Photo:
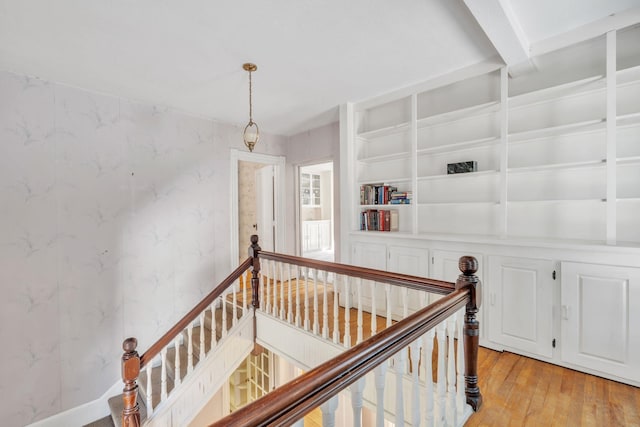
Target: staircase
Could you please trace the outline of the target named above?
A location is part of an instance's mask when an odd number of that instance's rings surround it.
[[[216,331],[216,342],[220,341],[233,324],[233,313],[236,312],[237,319],[241,318],[242,309],[234,310],[232,304],[227,304],[225,317],[222,310],[216,310],[215,317],[215,329],[212,329],[212,318],[211,311],[206,312],[204,318],[204,326],[198,325],[193,326],[191,335],[192,351],[192,369],[199,364],[201,354],[209,354],[212,348],[212,330]],[[176,370],[176,346],[166,348],[166,391],[168,395],[175,388],[176,384],[182,382],[189,371],[189,332],[185,329],[179,338],[178,355],[179,366]],[[124,407],[122,394],[112,397],[108,400],[110,411],[110,415],[86,425],[84,427],[122,427],[122,412]],[[138,401],[142,424],[147,419],[147,403],[149,399],[147,369],[141,371],[138,383]],[[162,367],[160,363],[151,368],[151,400],[153,408],[157,408],[161,401],[162,389]],[[223,322],[226,322],[226,328],[223,328]],[[204,349],[201,348],[201,343],[204,343]]]

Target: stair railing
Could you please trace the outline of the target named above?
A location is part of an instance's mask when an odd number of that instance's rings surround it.
[[[138,388],[137,381],[142,369],[146,368],[147,386],[146,390],[147,398],[146,404],[147,414],[151,415],[153,410],[151,377],[153,360],[161,355],[161,389],[160,402],[168,398],[166,379],[167,375],[167,349],[174,345],[175,377],[178,385],[183,377],[180,364],[179,345],[180,338],[186,331],[187,339],[187,374],[193,370],[195,357],[201,362],[205,356],[205,336],[204,332],[205,314],[209,312],[211,320],[210,351],[214,349],[217,341],[217,333],[220,332],[223,337],[227,334],[228,321],[227,316],[227,304],[231,305],[231,322],[234,326],[239,316],[248,314],[249,306],[258,307],[257,293],[260,264],[258,257],[259,248],[257,236],[252,236],[252,244],[249,250],[249,257],[158,340],[140,357],[136,349],[138,341],[134,338],[128,338],[123,342],[122,377],[124,383],[122,421],[123,427],[140,427],[140,411],[138,401]],[[231,293],[233,300],[228,302],[225,294],[231,287],[242,279],[247,270],[251,271],[252,298],[250,302],[247,296],[247,288],[243,285],[239,302],[234,289]],[[199,355],[194,355],[193,330],[196,323],[200,326],[199,339]],[[216,331],[216,312],[221,312],[222,320],[222,331]]]
[[[263,259],[262,279],[260,289],[260,311],[330,340],[330,332],[325,329],[330,322],[327,316],[327,273],[333,273],[334,314],[339,291],[349,296],[349,280],[371,281],[371,316],[376,318],[375,284],[392,285],[446,295],[435,302],[407,316],[405,303],[405,318],[392,325],[387,297],[387,327],[377,334],[372,322],[372,337],[364,341],[358,332],[357,346],[349,347],[346,335],[342,342],[348,349],[343,353],[311,370],[253,402],[216,422],[211,426],[276,426],[299,425],[304,415],[319,406],[323,408],[323,425],[332,425],[333,421],[327,421],[335,412],[337,394],[349,387],[352,392],[353,407],[355,420],[361,419],[363,377],[374,370],[378,403],[378,426],[384,417],[384,401],[385,375],[387,366],[393,366],[397,379],[395,413],[396,425],[404,425],[404,411],[402,378],[406,373],[406,356],[410,347],[413,370],[412,423],[416,425],[423,411],[426,425],[456,425],[461,418],[465,401],[474,410],[478,410],[483,400],[478,387],[477,362],[479,326],[476,316],[481,298],[480,283],[475,274],[478,267],[477,260],[472,257],[462,257],[459,262],[461,273],[456,283],[445,282],[268,252],[260,252],[259,257]],[[435,336],[438,346],[438,383],[431,382],[431,359]],[[418,365],[424,365],[426,387],[438,386],[431,392],[421,393],[417,388]],[[302,285],[296,284],[296,295],[303,294],[304,302],[314,306],[300,307],[299,301],[293,302],[291,278],[302,279]],[[323,321],[318,320],[318,280],[322,287]],[[458,339],[458,355],[454,357],[454,339],[456,335],[464,340],[463,346]],[[464,320],[456,322],[455,313],[464,306]],[[426,395],[425,409],[421,411],[416,400]],[[349,277],[341,290],[338,285],[340,274]],[[351,302],[343,300],[346,315]],[[333,339],[336,343],[336,319],[333,325]],[[358,300],[359,317],[363,308]],[[313,320],[308,315],[309,311],[315,314]],[[363,328],[359,319],[358,329]]]

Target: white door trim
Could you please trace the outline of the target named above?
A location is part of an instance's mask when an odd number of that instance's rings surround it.
[[[238,161],[244,161],[274,165],[275,169],[275,183],[274,187],[275,193],[274,201],[275,205],[275,213],[276,229],[274,238],[275,251],[280,253],[284,252],[286,234],[285,233],[285,213],[284,209],[285,203],[285,157],[241,151],[236,149],[231,149],[230,158],[230,181],[231,185],[230,198],[231,213],[230,224],[231,270],[235,269],[238,265],[237,260],[239,252],[238,191]],[[247,249],[250,242],[246,242]]]

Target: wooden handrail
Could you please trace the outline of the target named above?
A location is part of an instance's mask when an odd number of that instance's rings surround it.
[[[217,286],[190,311],[180,320],[166,333],[147,350],[140,358],[140,367],[142,368],[158,354],[161,350],[172,342],[174,338],[186,328],[192,322],[199,316],[199,314],[212,304],[214,300],[218,297],[244,273],[253,264],[253,258],[249,257],[226,278]]]
[[[210,427],[248,427],[272,425],[277,426],[290,425],[359,379],[378,365],[420,337],[471,301],[473,292],[469,286],[455,291],[391,326],[334,358],[324,363],[220,420],[210,425]]]
[[[451,293],[455,288],[455,283],[390,272],[349,265],[309,259],[295,256],[263,251],[260,251],[259,257],[262,258],[297,265],[360,278],[419,290],[444,295]]]

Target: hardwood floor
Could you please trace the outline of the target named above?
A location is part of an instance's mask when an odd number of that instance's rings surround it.
[[[532,359],[507,352],[498,352],[481,347],[479,354],[479,383],[484,400],[482,408],[469,419],[465,426],[640,426],[640,388],[630,386]]]
[[[479,412],[472,415],[465,426],[598,426],[640,426],[640,388],[626,385],[507,352],[499,352],[480,347],[479,355],[479,383],[483,398],[483,405]],[[321,426],[321,410],[316,409],[305,417],[305,426]],[[363,340],[371,336],[371,314],[363,311]],[[357,309],[351,309],[349,327],[354,343],[357,333]],[[341,341],[344,335],[344,310],[341,306],[339,310],[339,326]],[[332,333],[333,326],[333,305],[328,303],[329,325]],[[377,315],[377,331],[384,329],[386,319]],[[322,293],[319,297],[319,322],[322,323]],[[313,308],[309,306],[309,317],[313,320]],[[333,295],[330,291],[327,298],[332,301]]]

